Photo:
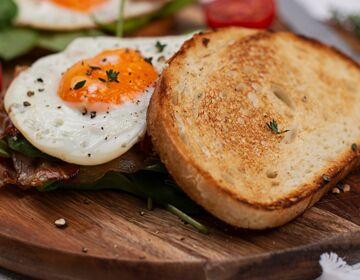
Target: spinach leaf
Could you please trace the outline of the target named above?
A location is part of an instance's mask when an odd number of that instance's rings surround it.
[[[6,157],[6,158],[11,156],[9,150],[7,143],[3,140],[0,140],[0,157]]]
[[[7,138],[7,142],[10,149],[32,158],[41,158],[49,160],[55,161],[58,160],[42,152],[35,147],[24,138],[25,137],[19,136],[13,136]]]
[[[0,3],[0,28],[3,28],[11,24],[13,20],[16,16],[18,11],[17,6],[13,0],[1,0]]]
[[[37,42],[38,34],[36,31],[28,29],[22,28],[7,28],[9,29],[0,30],[0,58],[3,58],[5,60],[10,60],[25,54],[29,51],[34,48]]]
[[[38,39],[37,46],[38,46],[45,49],[56,52],[64,50],[68,45],[70,43],[75,39],[80,37],[97,36],[104,35],[104,33],[98,30],[88,30],[84,31],[80,31],[56,33],[44,32],[40,33],[40,35]]]
[[[199,206],[189,198],[175,185],[168,182],[168,175],[149,171],[140,171],[133,174],[126,174],[115,172],[109,172],[101,179],[94,184],[86,185],[74,185],[70,183],[62,183],[60,182],[49,184],[38,189],[40,191],[48,191],[56,189],[88,190],[101,190],[106,189],[121,190],[139,197],[146,199],[150,197],[156,203],[162,206],[170,204],[175,206],[188,214],[197,214],[202,212],[202,208]]]

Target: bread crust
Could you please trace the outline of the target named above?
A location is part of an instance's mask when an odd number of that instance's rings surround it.
[[[268,32],[249,30],[240,30],[234,29],[218,30],[196,35],[185,43],[182,47],[169,61],[169,67],[163,73],[151,100],[148,112],[148,132],[152,139],[154,146],[168,170],[180,187],[194,200],[215,216],[236,227],[254,229],[264,229],[280,226],[298,216],[315,203],[328,191],[332,188],[360,163],[359,153],[350,149],[338,156],[334,164],[323,170],[319,170],[321,174],[305,188],[293,191],[281,199],[269,202],[249,200],[240,193],[235,190],[224,188],[203,166],[196,163],[192,157],[186,149],[186,144],[179,136],[179,132],[174,124],[176,120],[170,110],[174,81],[179,81],[179,77],[174,77],[169,68],[174,67],[179,67],[179,62],[183,61],[187,54],[198,44],[204,44],[205,49],[209,39],[211,41],[218,32],[241,32],[253,40],[269,35]],[[349,58],[337,51],[314,40],[299,37],[288,33],[298,40],[302,40],[307,44],[312,44],[333,56],[335,56],[360,69],[358,65]],[[359,145],[360,141],[355,142]]]

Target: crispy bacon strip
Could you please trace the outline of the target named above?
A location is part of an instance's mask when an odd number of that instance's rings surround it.
[[[47,160],[36,158],[35,159],[27,157],[18,153],[14,153],[12,157],[13,161],[13,165],[16,173],[16,184],[20,187],[25,189],[33,187],[40,187],[49,182],[58,181],[63,181],[68,180],[76,175],[79,171],[79,167],[75,165],[62,162],[52,162]]]

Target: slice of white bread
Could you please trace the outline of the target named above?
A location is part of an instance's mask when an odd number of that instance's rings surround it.
[[[155,148],[172,176],[182,189],[193,199],[211,213],[222,220],[237,227],[256,229],[263,229],[279,226],[291,220],[309,208],[359,163],[359,154],[356,147],[360,145],[360,66],[333,49],[318,42],[284,32],[275,33],[235,28],[228,28],[197,35],[185,43],[177,54],[173,56],[163,74],[151,101],[148,113],[148,130]],[[276,133],[275,122],[280,133]]]

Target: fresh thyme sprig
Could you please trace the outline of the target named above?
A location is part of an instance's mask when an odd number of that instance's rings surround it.
[[[288,130],[279,131],[278,125],[276,121],[277,120],[272,119],[269,123],[266,123],[267,127],[275,134],[280,134],[290,131]]]
[[[114,82],[119,83],[118,78],[119,72],[117,72],[112,69],[111,69],[107,71],[106,72],[107,77],[108,81],[109,82]]]
[[[160,53],[164,50],[167,45],[168,44],[163,44],[159,41],[157,41],[155,45],[156,48],[159,53]]]

